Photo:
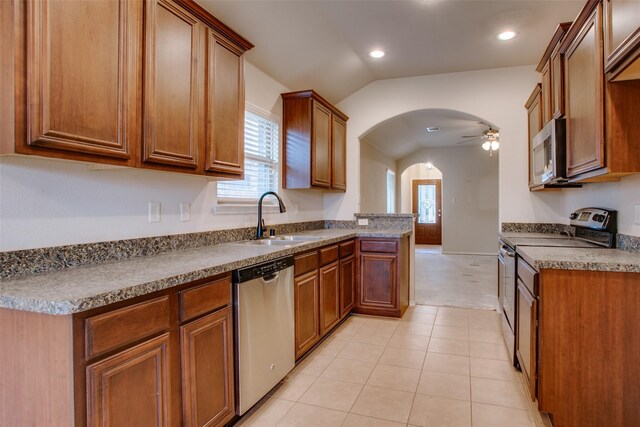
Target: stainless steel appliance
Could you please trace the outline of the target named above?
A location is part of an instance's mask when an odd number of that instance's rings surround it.
[[[511,234],[503,233],[500,240],[499,267],[499,301],[503,311],[502,328],[504,340],[508,348],[511,359],[517,367],[519,362],[515,356],[515,340],[517,335],[520,347],[520,353],[528,351],[527,344],[532,333],[531,314],[537,310],[536,290],[517,279],[520,273],[517,268],[518,248],[531,246],[540,247],[597,248],[615,248],[617,225],[617,211],[601,208],[581,208],[570,215],[570,224],[573,228],[564,235],[558,234],[532,234],[515,233]],[[530,354],[523,359],[530,360]],[[525,365],[524,369],[531,368]]]
[[[236,366],[236,401],[237,412],[240,416],[245,413],[295,367],[295,359],[293,257],[286,257],[235,271],[234,277],[234,303]]]
[[[508,245],[503,240],[499,240],[500,245],[498,257],[498,263],[499,303],[503,313],[501,317],[501,323],[503,336],[508,349],[508,352],[512,362],[515,361],[515,292],[516,254],[515,249]]]
[[[553,119],[545,125],[541,131],[534,137],[532,143],[531,163],[533,178],[533,185],[554,184],[567,183],[566,174],[565,128],[565,119]]]

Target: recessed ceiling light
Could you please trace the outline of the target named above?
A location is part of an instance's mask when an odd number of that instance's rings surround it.
[[[504,41],[509,40],[515,37],[516,35],[516,33],[512,31],[506,31],[499,34],[498,34],[497,38],[500,40]]]
[[[369,53],[370,58],[371,57],[377,59],[384,57],[386,53],[384,51],[380,50],[374,50]]]
[[[441,129],[438,127],[428,127],[427,126],[426,131],[430,133],[437,132]]]

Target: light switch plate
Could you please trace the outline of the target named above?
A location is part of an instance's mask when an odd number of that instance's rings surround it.
[[[188,203],[180,203],[180,221],[185,222],[190,221],[190,204]]]
[[[369,224],[368,219],[358,219],[358,225],[361,226],[367,226]]]
[[[148,211],[148,219],[149,223],[156,223],[160,222],[161,216],[161,203],[159,202],[149,202]]]

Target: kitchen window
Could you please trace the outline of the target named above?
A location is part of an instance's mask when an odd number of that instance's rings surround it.
[[[387,170],[386,179],[386,192],[387,196],[386,199],[387,209],[387,213],[395,213],[395,172],[391,171],[392,170]]]
[[[244,173],[245,179],[241,181],[222,181],[217,183],[217,205],[256,205],[259,198],[265,191],[278,191],[279,127],[278,121],[264,113],[258,113],[248,109],[245,113],[245,126],[244,130],[245,138],[245,166]]]

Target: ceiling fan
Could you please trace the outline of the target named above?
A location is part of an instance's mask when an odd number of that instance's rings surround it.
[[[481,147],[486,151],[488,151],[491,158],[494,151],[498,150],[499,146],[499,130],[491,128],[493,127],[485,123],[482,123],[490,127],[489,129],[484,131],[481,135],[462,136],[462,138],[466,138],[467,140],[456,143],[459,144],[463,144],[479,139],[485,140]]]

